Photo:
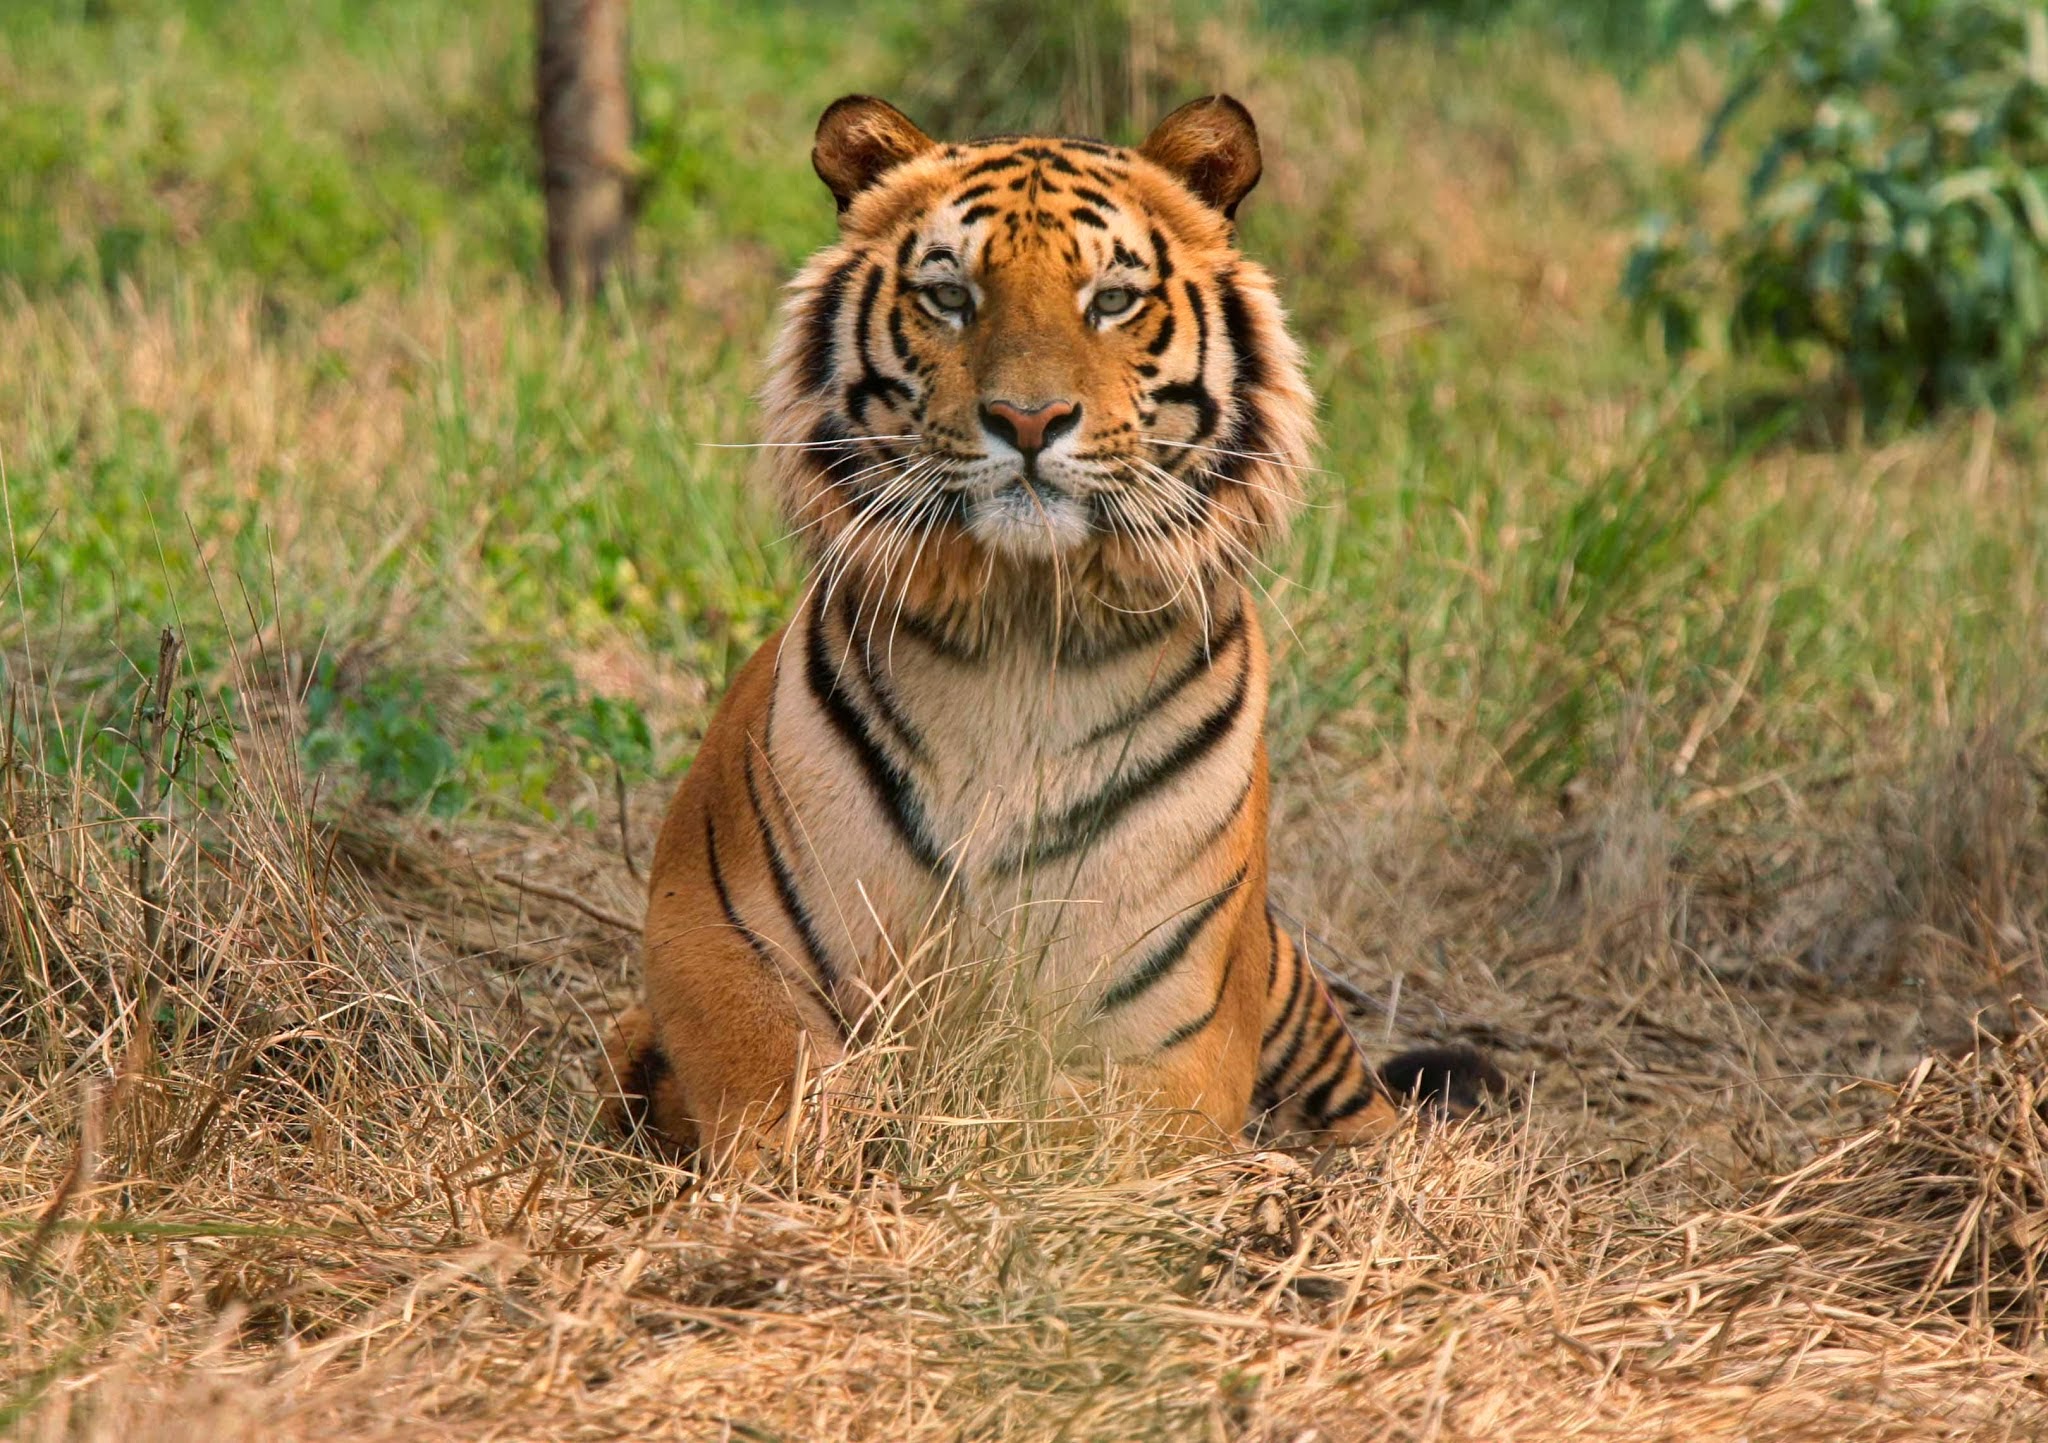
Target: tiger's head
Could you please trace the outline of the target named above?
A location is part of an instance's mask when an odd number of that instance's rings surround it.
[[[1085,614],[1091,599],[1112,611],[1167,606],[1237,574],[1280,532],[1296,504],[1313,434],[1313,401],[1269,275],[1236,250],[1233,214],[1262,172],[1256,130],[1244,106],[1224,95],[1197,100],[1172,113],[1134,150],[1081,139],[1007,137],[941,144],[883,101],[850,95],[824,111],[812,162],[839,206],[840,240],[813,258],[792,284],[765,394],[768,435],[790,510],[822,567],[937,609],[987,607],[992,591],[1064,589]]]

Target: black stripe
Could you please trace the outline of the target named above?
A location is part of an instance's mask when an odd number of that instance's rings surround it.
[[[1271,1065],[1262,1070],[1257,1083],[1257,1090],[1262,1095],[1278,1101],[1277,1090],[1293,1067],[1308,1036],[1308,1023],[1314,995],[1313,989],[1304,988],[1304,994],[1309,1000],[1309,1007],[1292,1008],[1284,1020],[1286,1030],[1291,1031],[1288,1044],[1282,1055]],[[1297,968],[1306,967],[1308,962],[1297,953]],[[1297,981],[1302,976],[1298,970]]]
[[[1097,211],[1085,206],[1077,206],[1069,213],[1071,220],[1094,229],[1108,230],[1108,223]]]
[[[1146,993],[1180,962],[1198,934],[1240,888],[1245,880],[1246,869],[1241,866],[1230,882],[1182,918],[1164,945],[1107,991],[1095,1005],[1094,1013],[1099,1018],[1128,1005]]]
[[[857,660],[861,676],[881,718],[913,760],[923,760],[926,754],[925,743],[920,731],[902,710],[887,679],[873,669],[872,658],[873,626],[865,644],[856,637],[858,614],[855,593],[849,588],[842,592],[842,625],[846,628],[848,644]]]
[[[1269,378],[1267,359],[1258,344],[1256,331],[1239,288],[1227,277],[1220,283],[1226,327],[1235,361],[1234,416],[1224,449],[1246,454],[1220,457],[1214,469],[1236,482],[1272,448],[1264,411],[1251,391],[1266,386]]]
[[[996,213],[996,207],[985,203],[980,203],[972,206],[958,217],[959,222],[964,225],[974,223]]]
[[[1282,1032],[1295,1011],[1303,988],[1303,973],[1306,963],[1292,947],[1290,938],[1289,951],[1296,963],[1286,1001],[1261,1038],[1262,1054]],[[1280,950],[1278,931],[1269,909],[1268,919],[1276,966]]]
[[[1154,643],[1165,640],[1181,622],[1171,611],[1162,610],[1155,613],[1105,617],[1102,624],[1064,629],[1058,660],[1062,666],[1080,669],[1097,667],[1123,658]]]
[[[757,820],[757,829],[762,838],[776,892],[790,926],[797,935],[813,973],[814,981],[834,1018],[838,1022],[836,995],[837,971],[827,956],[810,912],[798,894],[793,874],[776,841],[773,825],[759,793],[750,749],[743,764],[748,796]]]
[[[807,315],[800,369],[807,388],[812,391],[822,390],[831,383],[835,367],[835,331],[846,288],[861,259],[855,256],[833,270],[811,299],[811,307]]]
[[[993,183],[984,182],[967,188],[951,198],[948,204],[957,205],[965,204],[995,192],[997,188]]]
[[[912,347],[903,326],[903,307],[892,306],[889,313],[888,326],[892,350],[899,364],[906,370],[914,374],[921,373],[924,368]]]
[[[1171,344],[1177,327],[1170,301],[1160,307],[1160,324],[1157,332],[1147,348],[1149,354],[1156,356],[1162,355]]]
[[[1234,801],[1187,854],[1190,862],[1200,856],[1230,829],[1240,816],[1250,795],[1255,777],[1249,769]]]
[[[1259,348],[1253,323],[1242,294],[1232,278],[1225,276],[1218,283],[1226,335],[1236,362],[1236,380],[1239,388],[1264,386],[1267,381],[1267,370],[1264,356]]]
[[[1021,858],[1003,863],[998,869],[1006,871],[1020,863],[1034,867],[1074,855],[1115,826],[1124,814],[1198,764],[1232,731],[1244,708],[1249,688],[1249,658],[1240,668],[1234,689],[1224,703],[1189,730],[1173,748],[1150,764],[1115,778],[1094,796],[1065,810],[1025,852]]]
[[[1210,1005],[1200,1016],[1174,1030],[1159,1045],[1157,1052],[1163,1053],[1196,1036],[1208,1027],[1218,1014],[1226,996],[1236,958],[1236,951],[1233,947],[1226,955],[1224,966],[1215,996]]]
[[[863,770],[876,801],[915,860],[928,869],[936,870],[940,859],[912,781],[878,746],[865,720],[838,683],[827,656],[822,593],[812,609],[806,661],[806,678],[810,691]]]
[[[1223,658],[1223,653],[1244,634],[1245,608],[1241,605],[1218,634],[1207,636],[1195,646],[1193,653],[1164,685],[1089,733],[1079,745],[1087,745],[1133,730],[1145,717],[1169,704],[1199,677],[1208,674]]]
[[[1333,1030],[1312,1063],[1301,1073],[1294,1086],[1289,1088],[1283,1099],[1297,1097],[1303,1088],[1327,1066],[1335,1055],[1339,1044],[1350,1047],[1350,1039],[1340,1030]],[[1309,1022],[1317,1015],[1311,1010],[1304,1018],[1303,1037],[1307,1035]],[[1285,1083],[1284,1075],[1276,1083]]]
[[[1149,236],[1154,254],[1154,264],[1159,280],[1162,284],[1173,276],[1174,268],[1169,257],[1167,239],[1156,227],[1149,230]]]
[[[1194,317],[1196,332],[1196,351],[1194,376],[1191,385],[1200,392],[1200,400],[1194,403],[1198,412],[1198,429],[1191,439],[1200,441],[1212,434],[1217,424],[1219,410],[1207,386],[1209,335],[1209,322],[1204,295],[1191,278],[1184,282],[1184,292]]]
[[[1088,670],[1115,661],[1168,638],[1181,623],[1179,618],[1166,611],[1109,617],[1099,626],[1063,628],[1057,663],[1065,669]],[[938,656],[958,664],[976,664],[986,661],[985,638],[966,634],[948,625],[943,615],[931,615],[906,609],[897,625],[900,632],[908,634]],[[950,510],[941,514],[933,524],[962,521],[965,501],[955,496]]]
[[[1217,465],[1206,469],[1217,472],[1233,481],[1241,480],[1247,470],[1270,453],[1271,446],[1265,423],[1264,413],[1254,398],[1240,395],[1236,401],[1236,413],[1222,449],[1241,454],[1216,457]]]
[[[978,163],[962,172],[963,179],[1002,171],[1025,163],[1024,158],[1014,152],[1010,152],[991,157]]]
[[[1191,406],[1197,413],[1197,428],[1191,440],[1199,441],[1214,433],[1219,417],[1219,408],[1207,385],[1208,320],[1203,295],[1194,282],[1184,281],[1183,292],[1192,313],[1196,330],[1196,354],[1193,375],[1189,380],[1171,383],[1149,392],[1147,398],[1156,406],[1181,404]]]
[[[859,445],[836,416],[828,414],[820,419],[807,439],[811,444],[807,454],[823,476],[835,486],[845,485],[861,470],[862,455]]]
[[[883,291],[883,276],[888,273],[879,266],[874,266],[860,287],[860,309],[854,310],[854,352],[863,364],[872,370],[872,365],[868,360],[868,336],[874,335],[874,301]]]
[[[1095,207],[1114,212],[1118,209],[1109,197],[1102,192],[1085,186],[1074,186],[1073,193],[1077,199]],[[1119,242],[1117,249],[1121,252],[1123,248]],[[1134,256],[1130,263],[1136,264]]]
[[[1381,1096],[1380,1089],[1369,1081],[1348,1100],[1329,1109],[1322,1114],[1320,1119],[1325,1127],[1341,1121],[1367,1108]]]
[[[1340,1065],[1338,1072],[1306,1095],[1301,1104],[1302,1114],[1311,1121],[1325,1118],[1330,1097],[1348,1074],[1348,1069]],[[1359,1057],[1354,1043],[1351,1047],[1348,1061],[1363,1070],[1363,1062]]]
[[[718,856],[714,821],[707,815],[705,841],[706,855],[715,891],[725,918],[729,925],[742,935],[758,960],[774,971],[774,963],[760,935],[741,920],[734,907]]]
[[[862,366],[862,377],[847,388],[845,402],[847,410],[859,423],[866,424],[865,406],[869,399],[896,396],[908,402],[913,394],[901,381],[883,374],[875,367],[870,349],[874,309],[885,274],[883,267],[877,266],[871,270],[863,287],[856,314],[854,338],[855,353]]]
[[[1180,404],[1191,407],[1197,414],[1197,425],[1191,440],[1198,441],[1214,433],[1220,414],[1220,409],[1204,382],[1197,380],[1168,383],[1152,391],[1147,398],[1156,406]]]
[[[940,624],[921,612],[906,609],[898,625],[900,630],[943,659],[958,664],[972,664],[982,660],[982,651],[970,641],[963,641],[955,637]]]

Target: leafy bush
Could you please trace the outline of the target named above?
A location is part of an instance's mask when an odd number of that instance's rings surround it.
[[[1708,129],[1701,160],[1711,160],[1738,115],[1757,107],[1772,121],[1750,168],[1741,222],[1714,238],[1697,225],[1653,220],[1631,259],[1623,287],[1642,320],[1660,327],[1667,350],[1681,354],[1696,344],[1709,311],[1723,311],[1732,349],[1794,362],[1814,347],[1829,355],[1873,412],[1897,414],[2005,402],[2036,376],[2048,344],[2048,14],[2037,0],[1789,0],[1781,6],[1749,2],[1736,12],[1745,34],[1734,89]]]

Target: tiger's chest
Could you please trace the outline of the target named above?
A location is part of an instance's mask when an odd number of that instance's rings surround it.
[[[769,751],[794,829],[802,839],[804,883],[824,896],[843,967],[879,986],[877,973],[918,955],[964,959],[1027,955],[1044,984],[1079,996],[1214,888],[1211,866],[1197,865],[1243,808],[1263,759],[1264,658],[1250,618],[1210,633],[1193,628],[1083,664],[1057,665],[1035,648],[965,661],[899,636],[893,646],[836,630],[812,615],[795,627],[778,670]]]

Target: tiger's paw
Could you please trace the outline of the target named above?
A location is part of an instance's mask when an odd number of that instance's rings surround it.
[[[634,1006],[619,1016],[606,1046],[605,1064],[600,1076],[600,1123],[611,1133],[622,1136],[642,1134],[659,1152],[672,1157],[686,1157],[695,1150],[698,1133],[680,1083],[658,1040],[651,1015],[645,1006]]]

